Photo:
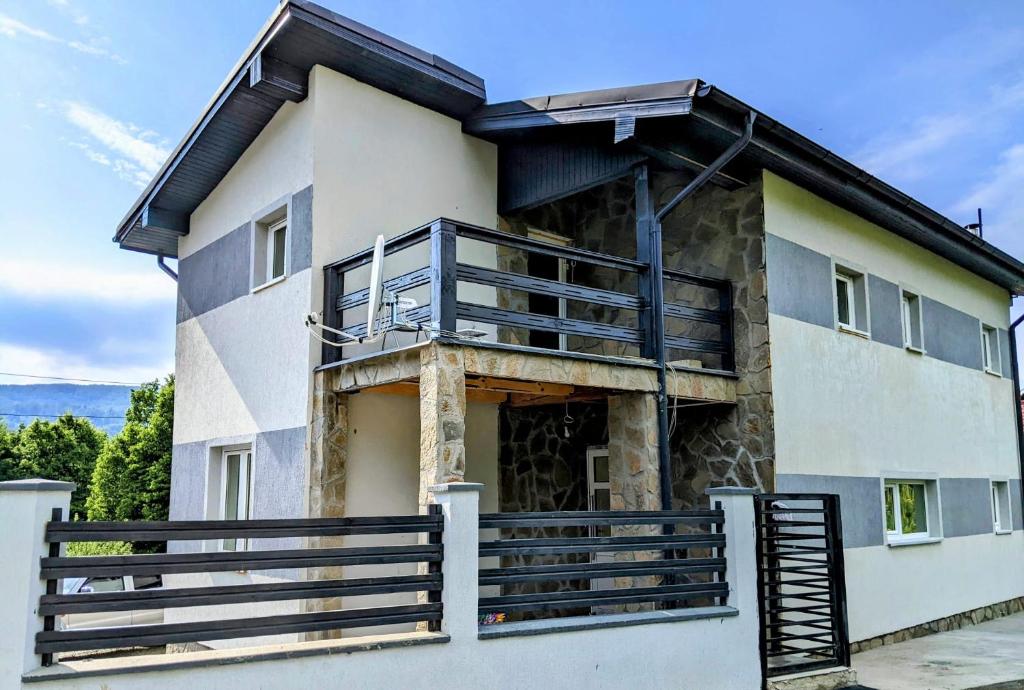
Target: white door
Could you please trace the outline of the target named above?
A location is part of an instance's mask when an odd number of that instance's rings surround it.
[[[587,479],[588,511],[610,511],[610,493],[609,456],[607,447],[592,447],[587,449]],[[610,552],[596,552],[591,555],[591,563],[611,563],[615,561],[614,554]],[[591,589],[611,589],[614,585],[613,578],[600,578],[591,581]],[[589,528],[593,537],[611,536],[611,528],[607,526]]]

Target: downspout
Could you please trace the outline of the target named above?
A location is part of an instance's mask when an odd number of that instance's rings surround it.
[[[171,268],[165,263],[165,258],[163,254],[158,254],[157,259],[157,263],[159,268],[173,280],[177,282],[178,278],[178,274]]]
[[[1024,420],[1021,413],[1021,391],[1015,330],[1024,320],[1023,315],[1011,323],[1008,329],[1011,363],[1011,374],[1013,389],[1014,417],[1016,421],[1017,443],[1021,485],[1021,510],[1024,515]]]
[[[662,510],[672,510],[671,455],[669,444],[669,432],[664,313],[662,238],[662,220],[682,202],[698,190],[744,149],[751,140],[756,113],[749,111],[743,135],[668,202],[654,216],[650,236],[651,286],[651,310],[655,344],[655,357],[658,369],[658,445],[660,484],[660,497]]]

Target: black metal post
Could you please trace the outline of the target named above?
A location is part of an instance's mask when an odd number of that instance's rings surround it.
[[[440,603],[442,600],[442,590],[429,590],[427,597],[428,603]],[[429,533],[428,539],[428,543],[433,544],[442,544],[442,530],[434,530]],[[442,562],[438,561],[428,563],[428,573],[433,574],[438,574],[442,572]],[[428,631],[437,632],[441,631],[441,619],[428,621],[427,625]],[[438,504],[432,504],[428,506],[428,514],[432,516],[440,516],[442,512],[442,507]]]
[[[56,541],[49,541],[48,557],[55,558],[60,556],[60,542]],[[55,628],[55,617],[51,615],[44,616],[43,627],[44,632],[52,632]],[[56,595],[58,580],[54,579],[46,579],[46,595]],[[53,508],[51,515],[51,522],[61,522],[63,518],[63,512],[61,508]],[[41,657],[42,666],[47,667],[53,664],[53,653],[43,653]]]
[[[456,237],[455,228],[449,221],[439,220],[431,226],[430,238],[431,246],[430,283],[431,299],[431,325],[442,332],[454,332],[456,328],[457,294],[456,265]]]
[[[644,301],[638,313],[638,325],[644,339],[640,346],[640,356],[651,359],[656,359],[656,334],[653,324],[654,311],[652,301],[653,268],[651,264],[651,226],[653,213],[651,204],[648,166],[642,165],[634,169],[635,195],[636,251],[636,260],[645,264],[645,268],[638,273],[637,294]]]
[[[825,498],[827,521],[826,535],[827,547],[831,561],[830,576],[830,588],[832,608],[833,639],[836,646],[836,658],[842,666],[850,666],[850,651],[845,581],[845,565],[840,496],[833,494]]]
[[[322,324],[328,328],[341,329],[342,325],[342,315],[338,310],[337,305],[339,298],[343,295],[344,283],[344,275],[341,268],[327,267],[324,271],[324,292],[322,310]],[[321,363],[325,365],[332,363],[341,359],[340,349],[324,343],[321,348],[322,353]],[[337,343],[337,337],[332,335],[329,331],[324,331],[323,337]]]

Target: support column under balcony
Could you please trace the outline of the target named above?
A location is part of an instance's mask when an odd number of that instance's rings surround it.
[[[420,467],[419,500],[420,512],[426,512],[430,499],[430,486],[464,481],[465,462],[466,371],[462,348],[446,346],[433,341],[420,350],[419,396],[420,404]]]

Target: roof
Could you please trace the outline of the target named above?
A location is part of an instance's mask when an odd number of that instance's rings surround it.
[[[122,248],[174,257],[177,253],[177,239],[188,232],[188,217],[222,179],[284,103],[306,98],[308,73],[317,63],[436,111],[460,119],[485,101],[485,86],[481,78],[437,56],[400,41],[305,0],[287,0],[279,5],[170,157],[119,224],[114,239]]]
[[[487,105],[483,79],[447,61],[304,0],[284,0],[274,12],[173,153],[118,226],[114,239],[125,249],[176,257],[178,238],[188,233],[189,217],[226,174],[284,103],[306,98],[308,73],[317,63],[461,121],[465,132],[501,143],[541,134],[570,139],[569,133],[611,121],[628,134],[636,122],[659,123],[672,144],[695,146],[687,162],[710,160],[715,147],[723,149],[739,135],[750,106],[699,79],[554,95]],[[752,169],[765,168],[1017,294],[1024,294],[1024,264],[954,222],[768,116],[758,112],[752,142],[724,172],[746,165]]]
[[[665,120],[661,129],[682,144],[684,139],[713,142],[722,149],[741,135],[746,114],[757,112],[753,138],[739,158],[726,171],[745,166],[754,169],[766,168],[819,195],[1019,295],[1024,293],[1024,264],[958,224],[832,152],[723,91],[698,79],[584,92],[483,105],[463,121],[465,132],[499,142],[514,142],[542,134],[550,140],[552,127],[571,125],[577,128],[603,121],[618,123],[624,119],[652,121]]]

